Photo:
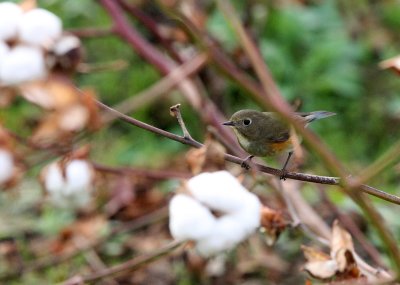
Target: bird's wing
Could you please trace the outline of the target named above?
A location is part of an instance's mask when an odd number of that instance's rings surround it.
[[[274,143],[284,142],[288,140],[290,136],[290,129],[288,125],[284,122],[274,113],[268,113],[269,115],[267,117],[269,121],[267,124],[269,126],[268,131],[268,135],[266,136],[268,141]]]

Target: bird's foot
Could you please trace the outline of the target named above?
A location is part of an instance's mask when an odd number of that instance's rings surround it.
[[[248,170],[252,167],[250,165],[251,159],[255,156],[251,155],[247,157],[241,162],[241,167],[247,170]]]
[[[281,174],[279,178],[281,179],[279,180],[284,180],[284,181],[288,178],[286,177],[288,172],[285,168],[282,168],[281,170]]]

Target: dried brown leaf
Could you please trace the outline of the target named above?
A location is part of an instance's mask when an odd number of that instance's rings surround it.
[[[45,116],[37,128],[36,128],[31,137],[30,140],[34,145],[38,145],[42,147],[46,147],[51,146],[56,144],[59,145],[68,145],[71,141],[73,134],[72,132],[66,132],[59,128],[59,117],[60,119],[59,113],[53,112]]]
[[[334,277],[338,269],[338,266],[335,260],[328,260],[324,261],[319,261],[307,262],[304,266],[304,270],[308,272],[311,276],[317,279],[326,280],[328,280]]]
[[[326,261],[331,259],[329,255],[317,249],[303,245],[302,244],[301,248],[306,259],[311,262],[318,261]]]
[[[58,127],[62,130],[66,132],[78,132],[85,128],[89,120],[89,113],[86,107],[80,104],[76,104],[76,105],[71,106],[68,108],[59,113],[58,122]]]
[[[274,210],[265,206],[261,209],[261,225],[268,245],[273,245],[276,241],[283,230],[286,228],[287,224],[281,212],[279,211]]]
[[[362,278],[361,272],[356,262],[355,258],[354,247],[351,235],[339,225],[338,221],[336,220],[333,225],[332,231],[330,256],[320,251],[310,247],[302,246],[302,249],[308,262],[304,265],[304,269],[313,277],[323,280],[328,280],[334,278],[337,280],[345,280]]]
[[[66,78],[53,76],[44,81],[36,82],[26,84],[21,87],[21,93],[24,98],[29,101],[40,106],[45,109],[54,110],[60,110],[79,103],[80,99],[80,95],[77,90]]]
[[[350,265],[351,260],[348,259],[350,253],[353,264],[355,259],[351,256],[354,251],[354,247],[351,235],[344,229],[339,224],[338,220],[335,220],[333,224],[331,242],[331,257],[337,261],[339,267],[339,271],[342,272]]]

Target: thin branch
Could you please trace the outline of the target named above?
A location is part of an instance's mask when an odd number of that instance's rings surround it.
[[[106,266],[105,265],[97,253],[94,249],[90,249],[90,250],[84,252],[83,255],[86,260],[86,261],[91,267],[94,271],[106,270]],[[78,237],[73,240],[76,247],[80,249],[80,248],[84,249],[84,244],[87,244],[88,241],[84,238],[82,237]],[[118,285],[118,284],[112,277],[108,277],[104,279],[104,284],[109,285]]]
[[[271,75],[269,70],[254,43],[246,32],[239,19],[234,9],[229,1],[219,0],[217,2],[221,10],[226,16],[227,21],[232,24],[234,30],[237,34],[240,41],[251,62],[254,69],[261,83],[265,95],[264,105],[270,109],[277,112],[296,129],[310,145],[319,155],[334,174],[342,178],[342,182],[346,183],[345,179],[347,175],[340,163],[335,157],[315,134],[309,130],[304,128],[303,124],[294,118],[293,112],[290,106],[283,98]]]
[[[167,57],[156,48],[143,37],[124,17],[122,8],[119,6],[118,1],[108,0],[100,0],[100,2],[109,14],[113,20],[117,34],[123,39],[140,55],[151,64],[158,69],[161,73],[165,75],[171,72],[177,65],[173,60]],[[197,110],[204,122],[212,125],[224,136],[226,140],[230,142],[232,146],[235,150],[234,154],[244,154],[243,150],[237,145],[236,140],[231,132],[226,127],[222,126],[220,122],[225,119],[223,115],[212,101],[198,91],[196,85],[193,80],[182,80],[178,86],[179,89],[193,108]]]
[[[102,278],[116,274],[125,271],[133,271],[156,260],[160,259],[159,258],[169,254],[176,249],[181,247],[186,243],[179,241],[174,241],[161,248],[151,253],[141,255],[125,262],[103,270],[84,276],[76,276],[60,284],[69,285],[79,285],[85,282],[93,282]]]
[[[202,146],[202,144],[194,140],[179,136],[169,132],[145,123],[133,118],[119,112],[99,101],[97,101],[97,103],[101,108],[110,112],[117,116],[120,119],[128,123],[156,134],[158,134],[173,140],[180,142],[184,144],[187,144],[192,146],[198,148]]]
[[[186,78],[202,69],[208,61],[208,56],[204,53],[200,53],[180,66],[175,68],[164,77],[156,83],[145,90],[139,93],[132,96],[124,101],[113,107],[113,109],[125,114],[131,112],[144,105],[149,104],[157,99],[161,96],[165,95],[172,89],[176,87],[180,82]],[[103,123],[108,123],[116,117],[110,115],[110,113],[106,113],[106,114],[103,118]]]
[[[175,141],[192,146],[192,147],[199,148],[203,146],[203,144],[193,139],[189,139],[158,128],[123,114],[104,104],[98,101],[98,105],[105,110],[111,112],[120,119],[128,123],[151,132],[168,138]],[[322,184],[336,185],[340,185],[340,179],[336,177],[322,176],[301,173],[293,172],[288,172],[286,176],[287,178],[291,179]],[[400,205],[400,197],[393,195],[367,185],[361,185],[358,189],[361,191],[392,203]],[[270,174],[279,177],[281,174],[281,170],[273,168],[264,165],[253,163],[258,171]],[[241,165],[243,159],[229,154],[225,154],[225,160]]]
[[[158,23],[155,21],[141,10],[123,0],[118,0],[119,4],[126,10],[134,17],[140,21],[144,26],[148,28],[155,37],[164,46],[166,50],[170,55],[175,60],[179,63],[183,63],[183,60],[179,53],[173,48],[171,40],[166,39],[162,34],[159,27]]]
[[[306,141],[312,146],[332,172],[336,174],[341,178],[338,182],[345,186],[344,189],[350,197],[354,199],[369,217],[376,227],[384,242],[388,247],[392,255],[395,262],[397,271],[400,272],[400,255],[396,243],[387,228],[382,218],[370,203],[361,195],[359,190],[363,191],[363,188],[347,187],[348,183],[348,178],[343,167],[322,143],[317,136],[308,130],[304,129],[296,122],[292,118],[292,113],[290,108],[287,104],[281,97],[272,79],[263,63],[263,61],[254,45],[241,26],[240,21],[236,19],[240,30],[241,40],[245,39],[244,46],[260,79],[268,78],[268,80],[261,80],[263,85],[264,92],[268,95],[272,88],[273,95],[267,96],[267,100],[262,101],[273,110],[278,111],[284,119],[292,123],[297,130],[301,133]],[[141,36],[136,30],[131,28],[127,21],[123,18],[122,11],[116,2],[109,0],[100,0],[113,19],[117,33],[121,35],[135,50],[165,74],[171,70],[175,65],[173,61],[164,57],[161,53],[145,40]],[[179,86],[196,110],[200,110],[205,107],[198,103],[204,103],[192,82],[188,81],[186,83]],[[213,124],[217,126],[216,122],[218,110],[207,110],[206,114],[213,120]],[[189,140],[188,144],[192,145],[199,142]],[[223,5],[230,5],[226,0]],[[183,144],[186,139],[181,137]],[[206,107],[212,106],[209,103]]]
[[[381,156],[374,162],[371,164],[360,173],[355,179],[356,183],[365,183],[370,180],[377,175],[382,172],[385,168],[389,166],[399,159],[400,153],[400,141],[399,141],[393,145]]]
[[[182,104],[177,104],[175,105],[170,107],[170,111],[171,115],[177,119],[178,123],[180,126],[184,135],[184,138],[191,140],[193,140],[193,139],[190,134],[186,127],[185,123],[182,117],[180,110],[180,105]]]

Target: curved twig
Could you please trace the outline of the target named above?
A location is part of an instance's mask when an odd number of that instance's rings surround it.
[[[203,144],[191,138],[174,134],[145,123],[121,113],[114,109],[98,101],[97,104],[103,109],[113,113],[118,118],[130,124],[176,141],[199,149]],[[285,178],[315,183],[331,185],[340,185],[340,179],[336,177],[322,176],[302,173],[294,172],[288,172]],[[367,185],[360,185],[357,189],[363,192],[395,204],[400,205],[400,197],[385,192]],[[258,171],[270,174],[276,176],[281,176],[282,174],[281,170],[263,165],[254,163],[253,165]],[[229,154],[225,154],[225,160],[231,162],[241,165],[243,159]]]

